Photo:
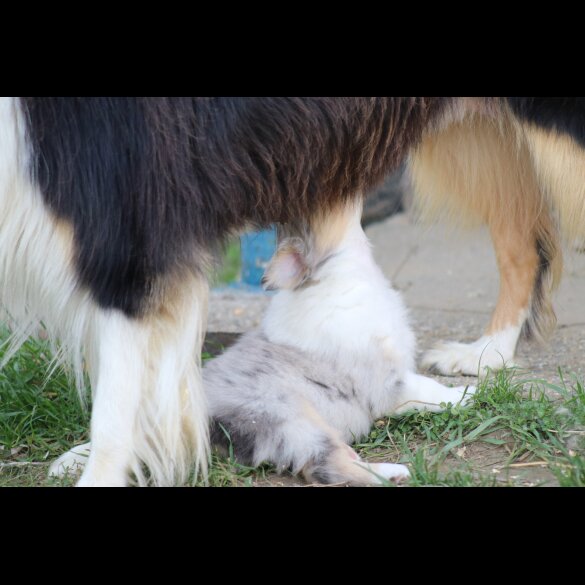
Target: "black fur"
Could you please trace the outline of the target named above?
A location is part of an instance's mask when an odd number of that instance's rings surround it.
[[[34,156],[34,172],[46,201],[57,217],[70,221],[75,233],[77,270],[82,284],[90,289],[100,306],[118,308],[133,316],[143,311],[145,301],[153,292],[158,276],[168,273],[176,263],[186,263],[195,246],[200,202],[193,195],[196,176],[192,162],[193,104],[189,98],[159,99],[137,98],[70,98],[49,97],[45,98],[22,98],[28,121]]]
[[[424,126],[443,109],[443,98],[235,98],[33,97],[22,98],[33,154],[33,170],[44,197],[53,213],[73,225],[77,271],[81,282],[103,308],[117,308],[132,316],[139,316],[149,309],[149,302],[160,297],[160,285],[189,266],[203,271],[203,254],[230,233],[251,222],[259,225],[303,219],[372,187],[401,163],[409,147],[420,138]]]
[[[559,132],[568,134],[585,148],[585,97],[508,97],[507,100],[513,111],[519,118],[549,130],[555,130]]]
[[[325,384],[312,379],[305,376],[305,379],[310,382],[314,384],[319,386],[324,389],[328,390],[332,389],[329,386]]]
[[[524,322],[521,333],[522,338],[528,340],[539,340],[542,336],[542,331],[550,330],[556,322],[556,316],[553,309],[550,305],[549,296],[547,292],[548,282],[550,278],[551,263],[552,261],[551,255],[558,251],[540,240],[536,240],[536,246],[539,262],[531,299],[530,315],[528,319]],[[552,320],[552,323],[544,323],[545,316]]]

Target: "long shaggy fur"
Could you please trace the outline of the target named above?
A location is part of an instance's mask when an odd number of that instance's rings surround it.
[[[94,393],[92,424],[93,449],[81,485],[123,484],[130,473],[142,484],[166,485],[183,481],[192,463],[205,469],[207,448],[206,412],[199,372],[200,345],[205,326],[207,286],[205,274],[214,250],[228,235],[248,225],[326,217],[335,206],[368,189],[401,162],[407,149],[419,139],[426,123],[441,112],[442,99],[407,98],[26,98],[3,99],[2,162],[2,232],[3,302],[19,324],[14,347],[31,331],[35,320],[44,319],[55,339],[62,343],[61,357],[72,363],[80,388],[87,368]]]
[[[186,265],[205,269],[201,253],[249,222],[262,225],[308,217],[367,190],[401,162],[407,149],[419,138],[426,121],[439,113],[442,101],[416,98],[22,98],[33,153],[32,170],[50,210],[73,227],[75,238],[75,261],[81,284],[88,288],[101,307],[119,309],[132,316],[144,314],[171,273]]]
[[[412,154],[412,169],[417,194],[416,207],[422,219],[442,217],[462,222],[466,225],[484,223],[490,226],[495,241],[504,230],[533,236],[527,245],[538,252],[538,268],[528,285],[531,296],[528,309],[529,321],[525,331],[533,337],[546,337],[556,322],[550,300],[550,291],[558,282],[562,268],[562,256],[558,240],[557,227],[552,216],[552,211],[540,185],[526,142],[519,136],[515,122],[504,107],[487,101],[482,107],[463,102],[450,123],[443,120],[443,126],[438,128],[429,127],[424,138]]]
[[[0,99],[0,244],[2,301],[17,323],[16,342],[25,338],[34,322],[43,318],[73,365],[80,385],[87,365],[96,399],[91,434],[102,437],[94,446],[83,484],[122,483],[131,470],[143,484],[142,464],[146,463],[153,484],[181,482],[192,460],[204,468],[207,445],[205,405],[198,370],[201,338],[205,327],[206,275],[214,250],[228,235],[249,225],[276,222],[311,226],[326,225],[331,212],[375,185],[414,149],[415,176],[429,210],[450,207],[490,225],[502,267],[514,260],[514,232],[529,230],[530,238],[521,244],[532,251],[510,273],[506,290],[521,289],[514,302],[504,302],[492,324],[496,331],[510,319],[519,331],[528,314],[528,333],[544,334],[553,320],[548,288],[560,271],[559,228],[572,236],[585,226],[581,103],[488,98],[31,98]],[[106,342],[114,329],[123,332],[118,355]],[[115,357],[123,353],[140,365],[136,370]],[[109,372],[104,360],[114,360],[117,370]],[[125,373],[138,376],[125,386]]]
[[[424,363],[446,374],[456,372],[476,374],[483,358],[483,366],[497,368],[512,361],[517,340],[521,332],[528,338],[544,339],[550,335],[556,322],[550,295],[559,282],[562,270],[562,241],[571,243],[585,233],[585,140],[585,100],[579,98],[456,98],[444,111],[445,115],[437,119],[425,129],[422,139],[412,152],[411,163],[418,198],[417,206],[423,217],[432,218],[444,215],[471,223],[486,223],[490,229],[500,273],[500,296],[490,323],[483,337],[473,344],[446,344],[424,356]]]

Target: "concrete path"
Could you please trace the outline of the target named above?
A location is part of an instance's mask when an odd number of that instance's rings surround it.
[[[480,336],[495,305],[498,289],[498,275],[492,247],[486,230],[454,233],[444,227],[426,228],[414,225],[406,214],[399,214],[383,222],[370,226],[366,231],[373,245],[376,259],[395,287],[401,291],[410,310],[420,350],[428,349],[440,340],[473,341]],[[543,347],[521,341],[517,353],[517,361],[533,376],[558,381],[557,368],[585,376],[585,254],[574,251],[566,255],[563,281],[554,298],[559,324],[549,344]],[[224,292],[211,294],[208,331],[242,332],[257,325],[268,300],[264,295]],[[439,378],[447,383],[468,383],[470,378]]]

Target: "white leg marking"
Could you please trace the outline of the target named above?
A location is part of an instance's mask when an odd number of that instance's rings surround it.
[[[410,476],[410,473],[406,465],[385,463],[369,464],[361,462],[360,465],[372,473],[372,483],[383,484],[383,481],[379,478],[396,483],[400,483],[407,480]]]
[[[98,356],[97,385],[93,379],[95,396],[92,414],[91,434],[92,448],[85,470],[78,484],[83,487],[94,486],[127,486],[128,472],[133,464],[135,438],[134,433],[135,423],[140,401],[148,337],[139,323],[132,321],[119,312],[103,312],[98,313],[98,324],[96,328]]]
[[[497,370],[514,365],[513,361],[517,342],[521,331],[520,326],[509,327],[490,336],[483,336],[475,342],[468,344],[454,342],[442,343],[435,348],[425,353],[420,364],[426,368],[431,368],[445,375],[462,374],[478,376],[487,368]]]
[[[463,405],[467,403],[476,390],[475,386],[463,386],[452,388],[447,387],[427,377],[412,373],[408,373],[404,380],[404,385],[399,397],[399,403],[393,414],[399,414],[413,410],[418,410],[436,412],[440,412],[444,409],[439,405],[443,403],[461,404]]]

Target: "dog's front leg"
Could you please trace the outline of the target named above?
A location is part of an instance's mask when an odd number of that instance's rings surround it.
[[[208,452],[208,427],[206,402],[202,387],[200,367],[201,349],[206,323],[208,285],[206,279],[196,276],[183,279],[168,290],[164,301],[159,308],[140,318],[130,318],[116,311],[98,311],[93,348],[89,353],[89,366],[94,396],[91,429],[91,452],[78,486],[119,486],[128,484],[130,476],[140,485],[174,485],[183,483],[193,470],[206,473]]]
[[[466,404],[477,389],[473,386],[464,386],[452,388],[447,387],[432,379],[409,371],[404,377],[401,384],[397,389],[396,404],[391,414],[401,414],[412,410],[438,412],[442,411],[441,403]]]
[[[135,322],[117,311],[100,311],[97,316],[96,339],[97,363],[92,382],[94,386],[94,400],[91,427],[92,449],[86,466],[78,486],[123,486],[127,484],[135,450],[135,428],[137,415],[140,404],[146,369],[145,357],[148,349],[148,335],[139,322]]]

